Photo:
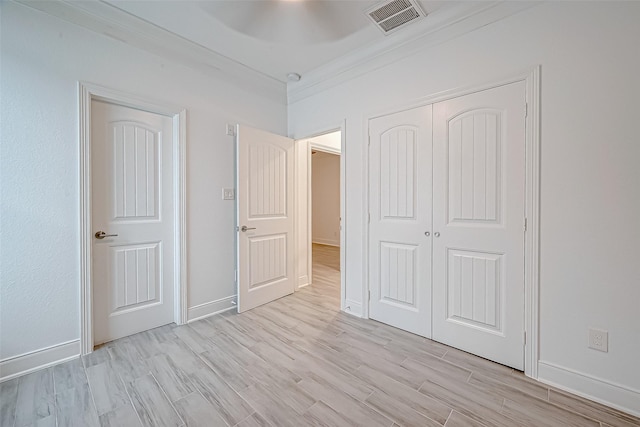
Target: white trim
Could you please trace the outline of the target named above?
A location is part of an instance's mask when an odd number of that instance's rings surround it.
[[[528,104],[528,113],[526,119],[525,142],[525,173],[526,177],[525,190],[525,214],[528,219],[528,228],[525,234],[525,271],[524,284],[525,290],[524,313],[524,324],[527,340],[524,351],[525,359],[524,374],[534,379],[538,379],[539,339],[539,215],[540,191],[540,89],[541,67],[537,66],[532,69],[489,83],[448,90],[414,100],[415,101],[380,110],[363,115],[363,127],[365,140],[363,144],[363,176],[367,187],[363,199],[363,235],[364,253],[362,302],[362,318],[368,318],[369,314],[368,294],[369,290],[369,226],[368,222],[369,202],[369,121],[374,118],[486,90],[517,82],[525,81],[526,86],[525,100]]]
[[[337,155],[341,155],[341,149],[330,147],[311,142],[310,146],[312,150],[319,151],[331,154]]]
[[[177,182],[174,175],[174,214],[176,226],[174,227],[175,254],[174,263],[175,283],[179,284],[174,288],[175,293],[174,300],[175,307],[174,316],[175,322],[180,325],[188,322],[188,306],[187,285],[188,281],[187,258],[186,197],[186,140],[187,136],[186,131],[186,110],[182,110],[173,117],[174,142],[178,140],[178,145],[174,147],[174,174],[177,172]]]
[[[195,42],[179,36],[165,29],[120,9],[112,4],[100,1],[92,1],[72,2],[64,0],[50,0],[42,2],[35,2],[28,0],[16,0],[22,5],[37,10],[92,31],[104,37],[110,37],[128,45],[176,62],[232,84],[238,88],[265,96],[281,104],[286,104],[286,83],[265,74],[240,62]]]
[[[506,75],[498,78],[490,82],[477,84],[465,85],[445,90],[428,95],[419,97],[407,102],[395,104],[369,111],[368,114],[363,115],[363,121],[365,126],[364,130],[368,133],[368,124],[369,120],[398,112],[436,103],[458,97],[523,81],[528,83],[528,79],[539,78],[540,72],[540,65],[535,67]]]
[[[236,308],[236,294],[231,296],[227,297],[201,304],[188,308],[188,321],[185,323],[190,323],[208,317]]]
[[[174,320],[178,325],[186,322],[187,282],[186,255],[186,134],[186,110],[178,106],[150,102],[142,98],[86,82],[78,82],[79,100],[79,151],[80,228],[80,353],[84,355],[93,352],[92,266],[91,197],[91,100],[96,99],[172,117],[174,132],[174,161],[173,168],[174,190],[174,235],[175,239],[174,262],[174,279],[175,301]]]
[[[342,309],[343,312],[353,315],[357,317],[363,317],[362,312],[363,308],[362,304],[356,301],[348,299],[344,299],[344,305]]]
[[[340,172],[341,187],[340,194],[340,204],[341,208],[340,215],[340,249],[340,266],[341,288],[341,308],[343,311],[347,301],[346,298],[347,277],[346,273],[347,267],[347,214],[347,176],[346,172],[347,158],[347,147],[346,143],[347,139],[347,123],[345,118],[341,123],[341,139]]]
[[[296,254],[300,254],[299,247],[299,241],[300,237],[298,233],[302,231],[299,226],[301,217],[300,208],[301,200],[299,200],[299,196],[301,185],[299,178],[299,163],[300,155],[306,153],[307,173],[306,178],[307,186],[310,185],[310,172],[309,168],[310,162],[310,151],[308,148],[308,141],[304,139],[294,139],[295,155],[295,162],[294,166],[296,179],[294,180],[295,206],[294,229]],[[295,276],[297,280],[294,288],[294,292],[305,286],[310,285],[312,278],[311,252],[308,252],[306,263],[306,273],[300,276],[299,260],[295,259]],[[311,240],[311,229],[309,223],[307,223],[306,231],[303,232],[307,235],[305,241]],[[306,198],[308,216],[311,208],[309,199],[308,197]],[[310,244],[306,251],[311,251]],[[309,186],[307,189],[307,196],[309,191]]]
[[[80,340],[73,340],[16,356],[4,359],[0,361],[0,382],[6,381],[45,368],[73,359],[79,356],[80,350]]]
[[[538,378],[539,343],[539,241],[540,221],[540,120],[541,108],[540,97],[541,67],[537,66],[529,74],[525,80],[527,109],[525,140],[526,175],[525,180],[525,216],[527,220],[527,229],[525,233],[525,275],[524,279],[525,293],[525,330],[528,338],[525,347],[525,375],[534,378]]]
[[[297,287],[296,290],[300,290],[299,289],[309,285],[311,281],[310,280],[309,275],[303,275],[298,277]]]
[[[535,6],[535,2],[518,2],[490,1],[488,2],[477,2],[461,3],[454,6],[437,10],[420,22],[376,43],[369,44],[307,72],[299,82],[291,82],[286,86],[289,105],[363,75],[371,71],[395,63],[420,51],[440,45],[450,40]]]
[[[374,116],[371,114],[363,114],[363,142],[362,147],[363,167],[363,182],[366,187],[363,196],[363,218],[362,222],[363,252],[362,275],[363,280],[361,300],[360,316],[365,319],[369,319],[369,299],[368,297],[370,289],[369,282],[369,218],[370,214],[369,209],[370,190],[369,173],[369,147],[370,143],[369,122]]]
[[[303,275],[298,277],[297,288],[295,289],[296,291],[303,287],[308,286],[310,283],[309,275]]]
[[[318,238],[314,238],[316,239],[312,239],[312,244],[316,244],[320,245],[336,247],[340,247],[340,242],[335,240]]]
[[[628,413],[635,416],[640,417],[640,391],[632,388],[599,378],[545,361],[538,361],[538,380],[543,383],[602,404]]]
[[[306,235],[307,249],[307,281],[306,285],[309,285],[313,283],[313,265],[312,236],[312,220],[313,216],[312,201],[312,155],[311,144],[307,141],[305,146],[306,154],[307,170],[306,168],[307,176],[306,180],[307,186],[306,198],[307,208],[307,217],[306,221],[307,225]]]

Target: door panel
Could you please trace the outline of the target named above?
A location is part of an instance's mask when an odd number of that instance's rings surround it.
[[[447,249],[447,260],[448,270],[446,287],[447,307],[447,318],[476,327],[488,329],[500,332],[502,328],[500,315],[501,311],[502,289],[500,278],[501,268],[503,264],[503,255],[461,250]]]
[[[369,238],[370,318],[428,337],[431,330],[430,320],[431,292],[431,238],[424,234],[431,231],[431,106],[426,106],[374,119],[369,122],[370,142],[370,211]]]
[[[114,236],[93,239],[93,266],[94,343],[98,344],[173,322],[174,296],[173,262],[174,241],[172,156],[173,136],[171,118],[135,109],[94,100],[91,105],[92,123],[91,151],[92,163],[92,218],[93,232],[103,231]]]
[[[434,146],[434,205],[433,228],[434,232],[433,247],[433,339],[519,369],[524,365],[523,335],[524,329],[524,269],[525,115],[525,85],[519,82],[434,104],[433,111]]]
[[[500,121],[501,113],[492,111],[474,110],[463,114],[450,120],[448,127],[448,165],[449,181],[448,196],[449,222],[490,222],[497,223],[500,211],[501,163],[499,162],[500,148],[500,136],[497,132],[501,125]]]
[[[292,139],[243,126],[237,126],[237,172],[238,192],[237,197],[238,229],[238,311],[242,312],[292,293],[294,289],[294,251],[293,228],[294,224],[293,185],[293,165],[294,143]],[[242,231],[242,226],[246,227],[246,231]]]
[[[114,202],[115,213],[114,218],[117,220],[145,218],[155,218],[158,210],[156,191],[162,192],[162,183],[158,178],[159,163],[158,146],[159,132],[152,129],[148,129],[137,123],[125,122],[114,122],[111,129],[113,149],[115,153],[113,158],[114,176]]]
[[[402,304],[415,308],[416,304],[416,290],[415,270],[417,263],[417,257],[418,247],[414,245],[399,244],[395,243],[381,242],[380,245],[380,299],[383,301]]]

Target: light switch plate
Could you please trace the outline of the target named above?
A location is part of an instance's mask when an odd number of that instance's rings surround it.
[[[222,191],[222,196],[223,200],[234,200],[235,198],[235,190],[232,188],[223,188]]]

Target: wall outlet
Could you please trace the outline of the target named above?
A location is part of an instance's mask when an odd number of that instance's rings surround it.
[[[608,331],[597,329],[589,329],[589,348],[605,352],[608,352]]]
[[[235,190],[232,188],[223,188],[222,191],[222,199],[225,200],[234,200],[235,198]]]
[[[235,125],[231,124],[227,124],[226,127],[226,134],[230,136],[235,136],[236,134],[236,129]]]

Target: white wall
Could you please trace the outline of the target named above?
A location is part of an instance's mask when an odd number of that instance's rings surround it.
[[[405,105],[423,97],[449,89],[487,83],[542,65],[540,325],[540,377],[640,414],[640,370],[637,365],[640,352],[640,268],[637,249],[640,238],[640,200],[638,162],[640,155],[636,118],[640,116],[640,56],[638,52],[640,3],[586,2],[549,2],[431,48],[289,105],[289,134],[295,136],[309,134],[318,124],[336,122],[346,117],[347,243],[347,267],[346,298],[355,313],[363,302],[363,241],[365,210],[364,205],[365,118],[392,106]],[[589,326],[609,330],[609,353],[604,353],[586,348]]]
[[[282,134],[286,133],[286,107],[283,102],[264,98],[224,82],[218,78],[192,70],[12,2],[2,2],[1,41],[1,193],[2,210],[0,222],[0,360],[79,338],[79,263],[78,80],[86,81],[187,109],[187,176],[188,306],[193,307],[234,295],[234,201],[221,201],[221,187],[234,187],[234,141],[225,134],[225,124],[239,122]]]
[[[312,155],[312,242],[316,243],[336,246],[340,246],[340,156],[318,151]]]

